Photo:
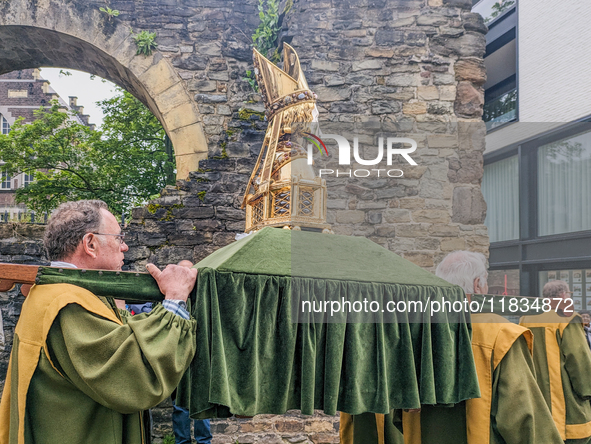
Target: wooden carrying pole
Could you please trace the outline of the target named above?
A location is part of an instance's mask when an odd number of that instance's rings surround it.
[[[62,283],[76,285],[86,289],[98,296],[110,296],[131,301],[158,302],[163,300],[164,296],[160,292],[157,284],[149,273],[99,270],[93,270],[39,266],[33,265],[20,265],[4,263],[0,263],[0,291],[8,291],[16,284],[22,284],[21,291],[26,297],[30,288],[35,284],[51,284]]]
[[[20,265],[1,263],[0,266],[0,291],[7,291],[13,288],[15,284],[19,283],[32,286],[35,282],[36,277],[40,266],[28,265]]]

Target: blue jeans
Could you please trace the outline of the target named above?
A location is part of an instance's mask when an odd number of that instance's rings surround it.
[[[191,422],[188,410],[178,406],[173,401],[173,411],[172,418],[174,435],[175,435],[175,444],[191,444]],[[210,420],[193,420],[194,432],[195,439],[198,444],[211,444],[212,435],[210,429]]]

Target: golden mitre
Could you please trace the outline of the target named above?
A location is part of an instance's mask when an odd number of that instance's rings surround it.
[[[254,70],[266,110],[265,117],[269,124],[261,150],[246,189],[242,207],[246,207],[246,232],[256,231],[266,226],[273,226],[299,230],[304,228],[330,231],[330,225],[326,223],[326,184],[324,180],[316,176],[312,167],[308,162],[308,151],[296,142],[293,132],[300,134],[310,131],[317,112],[315,103],[317,96],[309,89],[296,52],[292,47],[284,43],[283,51],[284,69],[280,69],[253,48]]]

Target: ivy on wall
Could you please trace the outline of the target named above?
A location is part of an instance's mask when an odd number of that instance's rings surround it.
[[[278,8],[279,6],[279,0],[259,0],[258,10],[260,22],[252,36],[253,43],[253,47],[275,64],[281,59],[277,48],[277,41],[280,29]],[[247,82],[255,92],[259,91],[254,74],[251,70],[246,70],[246,76],[242,79]],[[287,6],[284,12],[288,11]]]

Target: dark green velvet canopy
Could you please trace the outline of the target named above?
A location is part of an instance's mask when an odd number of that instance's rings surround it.
[[[266,228],[214,253],[196,265],[199,270],[196,299],[192,312],[198,323],[197,354],[179,390],[179,402],[188,407],[193,418],[223,417],[235,414],[252,416],[261,413],[281,414],[290,409],[299,409],[308,415],[318,408],[329,414],[341,411],[356,414],[364,412],[386,413],[395,408],[419,408],[421,404],[452,404],[480,396],[471,350],[470,325],[462,315],[450,323],[440,316],[437,322],[432,322],[428,313],[412,320],[407,313],[396,313],[382,323],[378,312],[377,322],[357,322],[345,313],[336,322],[327,315],[315,313],[295,313],[301,300],[356,300],[365,295],[383,304],[388,300],[421,301],[464,300],[463,291],[391,252],[364,238]]]

